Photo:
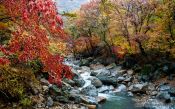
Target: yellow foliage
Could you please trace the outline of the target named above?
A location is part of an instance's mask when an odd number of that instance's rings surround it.
[[[50,43],[50,44],[49,48],[52,53],[55,54],[59,54],[63,56],[66,56],[64,55],[68,54],[68,48],[66,43],[62,41],[53,41],[53,39]]]

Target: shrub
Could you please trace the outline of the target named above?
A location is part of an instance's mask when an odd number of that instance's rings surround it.
[[[2,96],[1,98],[10,101],[14,101],[13,99],[20,101],[21,104],[23,105],[27,105],[31,104],[31,102],[29,98],[27,96],[27,92],[32,92],[30,91],[34,86],[38,86],[38,82],[35,77],[35,76],[31,70],[30,69],[18,68],[7,66],[0,66],[0,92]]]

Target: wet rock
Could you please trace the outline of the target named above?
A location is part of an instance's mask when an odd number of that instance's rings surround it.
[[[129,97],[133,97],[135,95],[131,92],[128,92],[127,95]]]
[[[88,96],[98,96],[98,92],[95,86],[91,85],[88,86],[83,88],[82,87],[81,93]]]
[[[125,85],[124,84],[120,84],[116,90],[113,92],[117,93],[119,92],[123,92],[127,91],[127,89]]]
[[[147,103],[145,103],[143,108],[146,109],[172,109],[170,105],[166,105],[160,101],[156,99],[150,99],[145,102]]]
[[[98,96],[97,98],[97,102],[100,103],[107,101],[106,100],[106,98],[101,96]]]
[[[91,72],[91,76],[107,76],[111,75],[110,71],[105,68],[100,69],[96,70],[95,70]]]
[[[126,79],[122,76],[121,76],[117,78],[117,81],[120,82],[124,81]]]
[[[171,87],[168,85],[160,85],[159,87],[159,91],[169,91]]]
[[[129,88],[130,91],[136,93],[140,92],[141,93],[145,93],[146,91],[147,84],[133,84],[135,85],[131,85]]]
[[[83,102],[87,104],[96,104],[94,105],[98,104],[97,99],[95,97],[87,96],[81,96],[82,103]]]
[[[100,93],[104,93],[104,92],[112,90],[107,86],[103,86],[99,88],[98,89],[99,94]]]
[[[74,81],[76,86],[80,87],[84,86],[85,82],[82,77],[78,77],[80,78],[74,78],[73,81]]]
[[[97,76],[98,79],[102,81],[103,84],[112,85],[117,85],[117,78],[116,77],[108,76]]]
[[[86,72],[90,72],[90,67],[84,66],[81,67],[81,68],[83,72],[88,71]]]
[[[157,91],[153,91],[152,93],[151,91],[151,96],[155,96],[159,93]]]
[[[166,103],[172,102],[171,101],[171,99],[169,94],[167,93],[169,92],[160,92],[157,96],[158,99],[162,100]]]
[[[82,102],[81,95],[79,94],[74,93],[70,93],[69,98],[69,100],[73,101],[75,103],[81,103]]]
[[[103,85],[101,81],[97,78],[95,77],[90,77],[92,78],[88,78],[91,80],[91,84],[98,88],[102,86]]]
[[[52,98],[50,97],[48,97],[47,100],[47,105],[48,107],[52,107],[54,103]]]
[[[174,97],[175,97],[175,87],[171,87],[169,91],[169,94]]]
[[[124,82],[131,82],[132,81],[132,77],[129,77],[125,79]]]

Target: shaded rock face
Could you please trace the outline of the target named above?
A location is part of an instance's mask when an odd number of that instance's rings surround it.
[[[117,84],[117,78],[116,77],[108,76],[97,76],[98,79],[102,81],[102,83],[108,85],[112,85],[116,86]]]
[[[98,96],[98,92],[95,86],[91,85],[88,86],[83,88],[82,87],[81,93],[88,96]]]

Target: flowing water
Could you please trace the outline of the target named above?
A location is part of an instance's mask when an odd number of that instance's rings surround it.
[[[98,109],[137,109],[134,106],[134,102],[132,101],[130,97],[119,95],[112,95],[103,93],[99,93],[98,96],[101,96],[106,98],[106,101],[104,103],[100,104],[96,107],[98,107]],[[90,76],[90,72],[86,71],[80,74],[83,79],[84,79],[85,83],[85,85],[83,87],[79,88],[81,90],[82,88],[87,86],[91,84],[91,81],[88,79],[92,76]],[[69,61],[69,63],[67,60],[66,64],[70,66],[74,67],[76,67],[74,66],[79,67],[73,64],[73,63]]]
[[[107,98],[106,102],[102,103],[104,104],[99,104],[98,107],[98,109],[137,109],[134,107],[134,103],[131,99],[131,98],[125,96],[115,95],[103,94],[99,93],[99,96],[103,96],[103,97]]]

